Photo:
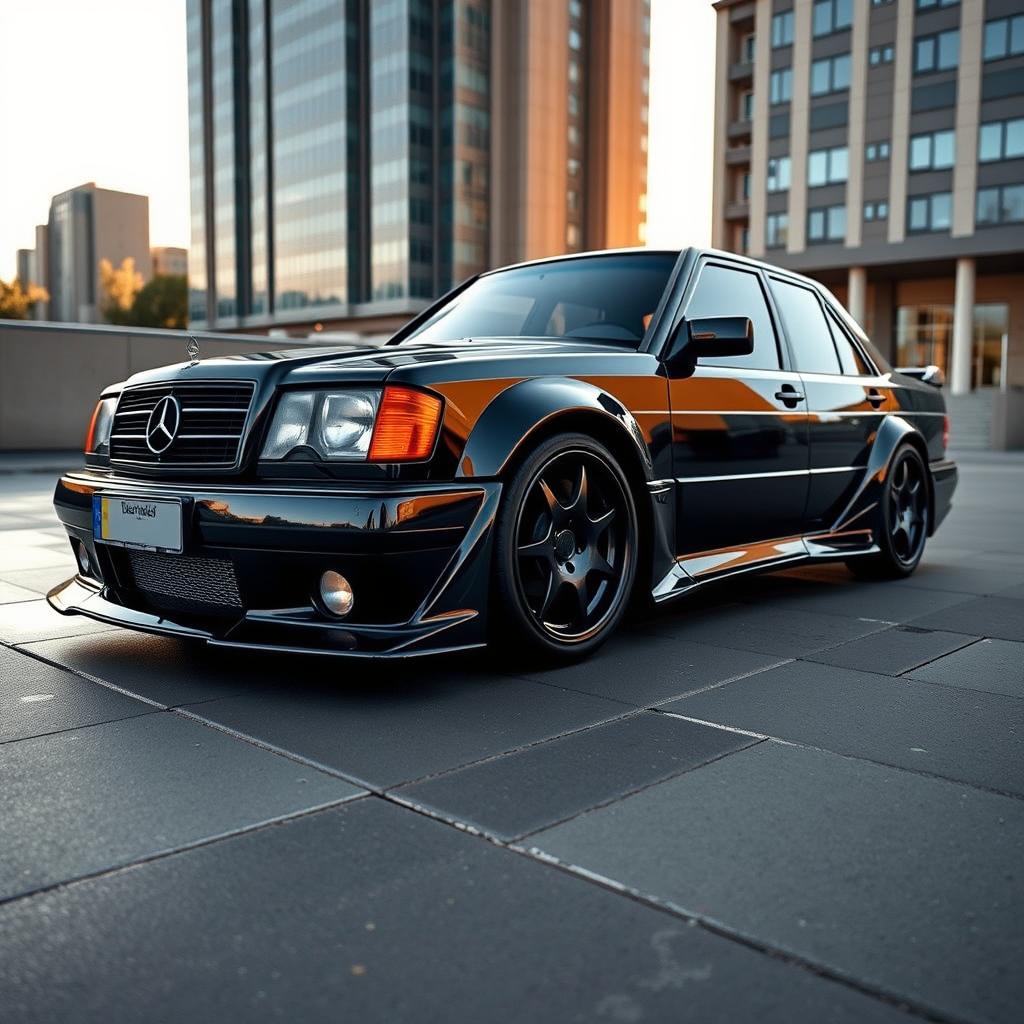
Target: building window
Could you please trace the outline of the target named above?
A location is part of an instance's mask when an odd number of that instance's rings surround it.
[[[750,194],[750,188],[751,176],[749,171],[742,174],[740,182],[741,186],[740,193],[740,198],[743,200],[749,200]]]
[[[755,34],[751,33],[743,37],[741,48],[741,60],[748,63],[753,62],[755,56],[756,38]]]
[[[581,37],[579,31],[573,28],[569,29],[569,45],[571,49],[578,51],[581,49]]]
[[[844,241],[846,233],[846,208],[843,204],[834,206],[808,209],[808,241],[813,242],[823,242]]]
[[[891,4],[895,0],[871,0],[871,5],[875,7]]]
[[[909,154],[909,170],[914,171],[947,169],[953,167],[955,158],[954,130],[944,130],[935,132],[915,135],[911,137]]]
[[[741,94],[740,103],[741,118],[745,120],[752,120],[754,95],[752,91],[747,90]]]
[[[816,37],[830,34],[834,32],[850,28],[852,21],[852,0],[817,0],[813,9],[813,35]]]
[[[916,0],[916,6],[917,10],[924,10],[952,6],[960,2],[960,0]]]
[[[769,159],[767,166],[767,175],[766,188],[769,194],[789,190],[791,178],[791,161],[789,156]]]
[[[578,159],[570,157],[567,161],[567,174],[571,177],[577,176],[580,172],[580,163]]]
[[[976,221],[977,226],[1004,224],[1015,224],[1024,222],[1024,184],[979,189],[977,194]]]
[[[791,101],[792,85],[792,68],[783,68],[772,72],[770,78],[770,101],[772,105]]]
[[[1024,53],[1024,14],[985,22],[983,57],[984,61],[995,60]]]
[[[848,89],[850,84],[850,54],[846,53],[837,56],[816,61],[811,64],[811,96],[817,96]]]
[[[836,147],[813,151],[808,154],[808,187],[815,187],[846,182],[848,175],[848,147]]]
[[[920,74],[953,69],[957,66],[959,57],[959,30],[950,30],[941,33],[915,38],[914,70],[916,74]]]
[[[944,231],[951,227],[951,194],[946,192],[912,197],[908,201],[908,232],[913,233]]]
[[[888,216],[888,205],[886,201],[879,201],[877,202],[868,202],[864,204],[864,220],[869,221],[886,220]]]
[[[888,140],[867,144],[865,152],[865,158],[867,162],[875,162],[889,159],[890,155],[890,144]]]
[[[788,236],[788,214],[784,212],[769,213],[766,218],[765,244],[767,248],[778,248],[783,247],[787,244]]]
[[[884,64],[891,63],[894,58],[894,48],[890,43],[885,45],[873,48],[869,52],[869,64],[872,66],[878,66]]]
[[[987,123],[980,125],[978,162],[987,162],[1024,157],[1024,118]]]
[[[771,24],[771,39],[773,48],[792,44],[794,33],[794,13],[791,9],[774,15]]]

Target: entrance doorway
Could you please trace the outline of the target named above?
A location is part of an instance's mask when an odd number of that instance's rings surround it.
[[[1005,344],[1009,328],[1009,305],[1004,303],[976,304],[974,311],[972,374],[972,388],[1001,386],[1004,370],[1003,363]]]

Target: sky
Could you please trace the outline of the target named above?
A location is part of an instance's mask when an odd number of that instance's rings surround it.
[[[0,280],[14,276],[17,249],[34,247],[34,225],[46,222],[51,196],[85,182],[150,196],[150,244],[188,246],[189,206],[185,0],[0,0],[0,94],[8,121],[0,161]],[[709,0],[652,0],[648,193],[648,245],[708,244],[710,237],[711,163],[713,103],[714,15]]]

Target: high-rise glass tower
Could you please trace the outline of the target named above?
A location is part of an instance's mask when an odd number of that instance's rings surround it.
[[[648,0],[372,0],[188,0],[191,195],[190,314],[194,325],[230,329],[320,325],[386,331],[467,276],[501,263],[583,249],[639,244],[643,241],[646,179]]]

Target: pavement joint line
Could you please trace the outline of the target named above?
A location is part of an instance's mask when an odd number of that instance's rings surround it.
[[[157,861],[277,826],[305,817],[368,798],[373,794],[363,792],[340,798],[271,818],[235,829],[209,836],[169,849],[161,850],[121,864],[112,865],[90,872],[53,882],[13,896],[0,896],[0,909],[10,905],[84,882],[111,876],[135,869]]]
[[[967,1019],[942,1013],[934,1008],[904,995],[874,985],[791,951],[774,946],[730,927],[722,922],[698,914],[670,901],[664,901],[578,865],[569,864],[536,847],[525,847],[509,844],[505,848],[650,908],[684,920],[691,926],[700,928],[716,936],[743,946],[753,951],[790,965],[888,1004],[906,1013],[937,1024],[977,1024]]]
[[[659,713],[682,719],[693,723],[770,741],[779,745],[807,749],[857,762],[869,764],[879,767],[902,772],[1002,797],[1024,803],[1024,793],[1003,790],[980,783],[952,777],[935,772],[867,757],[863,755],[840,751],[810,743],[767,734],[761,734],[721,723],[707,721],[678,713],[655,709]]]
[[[785,658],[778,661],[762,667],[738,674],[695,690],[690,690],[657,702],[648,706],[648,710],[659,711],[667,704],[677,700],[709,692],[731,683],[755,676],[792,663],[799,659],[793,658]]]
[[[977,644],[983,642],[986,638],[976,636],[972,634],[968,640],[951,650],[925,660],[897,674],[897,678],[905,677],[909,673],[924,667],[952,654],[957,653]],[[947,632],[944,630],[931,632]],[[965,634],[955,634],[962,637]]]
[[[520,840],[505,841],[470,824],[445,817],[435,810],[388,793],[378,795],[389,803],[544,866],[676,919],[683,918],[690,927],[698,927],[718,937],[855,991],[935,1024],[977,1024],[962,1018],[944,1015],[926,1005],[877,987],[787,950],[773,946],[712,919],[703,917],[669,901],[663,901],[582,867],[568,864],[538,848],[520,845]],[[748,750],[758,744],[751,744],[741,749]]]
[[[26,649],[31,644],[49,642],[53,639],[72,639],[64,637],[47,640],[38,640],[16,645],[5,645],[11,649],[34,660],[70,674],[84,680],[101,686],[112,691],[150,706],[157,710],[163,711],[172,710],[169,706],[133,692],[101,678],[53,660],[40,653]]]
[[[138,714],[120,716],[97,722],[90,722],[26,736],[13,737],[9,739],[0,739],[0,748],[37,739],[52,737],[111,724],[128,721],[153,715],[163,713],[165,709],[155,708],[148,711],[144,711]]]
[[[969,637],[965,642],[954,648],[941,654],[929,658],[909,668],[893,674],[876,669],[867,669],[816,661],[809,655],[803,655],[791,660],[824,668],[831,668],[847,670],[892,679],[903,679],[909,673],[940,660],[947,656],[964,650],[989,638],[956,633],[955,635]],[[946,630],[928,630],[925,632],[951,632]],[[924,680],[908,679],[912,682],[924,682]],[[862,638],[856,638],[848,643],[853,643]],[[823,652],[810,652],[814,654]]]

